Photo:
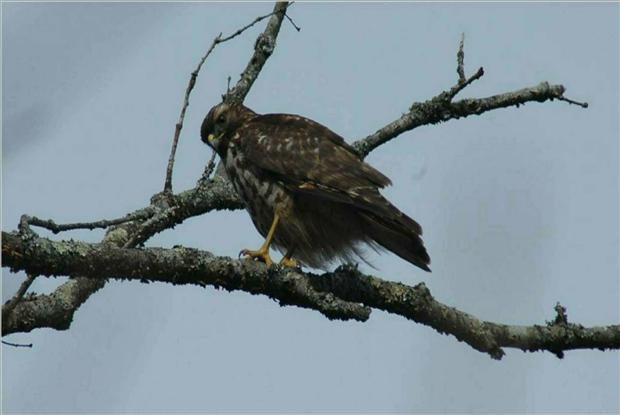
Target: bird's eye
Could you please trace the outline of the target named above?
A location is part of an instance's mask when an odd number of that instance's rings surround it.
[[[220,124],[224,122],[225,121],[225,117],[223,113],[222,115],[221,115],[217,118],[216,123]]]

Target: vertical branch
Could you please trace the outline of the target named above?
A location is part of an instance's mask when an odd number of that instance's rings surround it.
[[[25,294],[29,288],[36,278],[36,275],[32,274],[27,274],[25,281],[21,284],[17,292],[7,303],[3,305],[2,310],[2,321],[4,325],[6,320],[9,317],[17,305],[23,298]]]
[[[263,33],[258,37],[254,47],[255,51],[252,57],[243,71],[239,80],[233,89],[229,91],[225,98],[226,101],[236,103],[242,103],[267,60],[271,55],[275,49],[277,37],[283,20],[286,15],[286,11],[291,3],[286,2],[276,2],[270,19]]]
[[[458,81],[459,84],[462,84],[466,82],[466,79],[464,67],[464,40],[466,34],[462,33],[458,51],[457,54],[457,73],[459,78]]]
[[[222,38],[222,33],[215,37],[206,53],[201,59],[195,70],[191,74],[185,93],[181,111],[179,118],[175,126],[175,131],[171,151],[167,165],[164,189],[164,193],[172,193],[172,176],[176,151],[184,121],[186,111],[189,104],[189,98],[191,93],[195,86],[198,74],[206,60],[218,44],[228,41],[238,36],[259,22],[280,12],[282,3],[276,3],[274,10],[270,13],[256,18],[250,23],[237,30],[229,36]],[[268,24],[265,34],[269,28],[273,19],[271,19]],[[284,12],[289,3],[285,3]],[[279,21],[281,24],[282,17],[279,17]],[[279,31],[280,24],[279,23],[277,27]],[[251,82],[247,89],[251,88]],[[275,43],[275,35],[274,37],[274,45]],[[259,69],[255,77],[258,75]]]

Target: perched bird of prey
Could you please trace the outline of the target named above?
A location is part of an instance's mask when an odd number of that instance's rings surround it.
[[[387,177],[360,159],[355,150],[338,135],[319,123],[298,115],[280,114],[258,114],[240,104],[229,104],[224,102],[212,107],[201,125],[201,140],[215,150],[222,159],[226,172],[236,191],[245,204],[255,226],[266,239],[258,250],[242,250],[240,254],[271,264],[269,249],[272,245],[284,254],[281,266],[296,266],[297,261],[314,268],[324,268],[335,259],[349,262],[361,256],[360,243],[366,243],[375,248],[383,247],[428,272],[430,260],[421,238],[422,228],[416,221],[401,212],[380,194],[379,189],[392,184]]]

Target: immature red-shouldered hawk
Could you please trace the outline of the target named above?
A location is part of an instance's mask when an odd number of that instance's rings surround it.
[[[365,243],[375,247],[381,246],[422,269],[429,271],[430,259],[421,239],[422,229],[418,223],[401,212],[379,193],[379,189],[391,184],[387,177],[360,159],[357,153],[338,135],[319,123],[297,115],[281,114],[260,115],[240,104],[221,103],[211,109],[202,124],[201,139],[217,152],[236,191],[245,204],[258,231],[267,239],[259,250],[242,250],[240,254],[272,264],[268,249],[272,245],[285,254],[281,264],[292,267],[297,263],[293,258],[310,267],[323,268],[336,258],[348,262],[360,256],[359,243]]]

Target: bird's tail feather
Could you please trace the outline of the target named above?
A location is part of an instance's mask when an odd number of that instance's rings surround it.
[[[390,215],[391,217],[378,216],[371,212],[365,211],[360,211],[360,215],[367,228],[367,233],[375,242],[409,262],[430,273],[430,258],[423,244],[421,237],[421,227],[412,219],[403,214],[394,207],[390,206],[399,213],[397,217]],[[407,219],[403,221],[403,217]]]

